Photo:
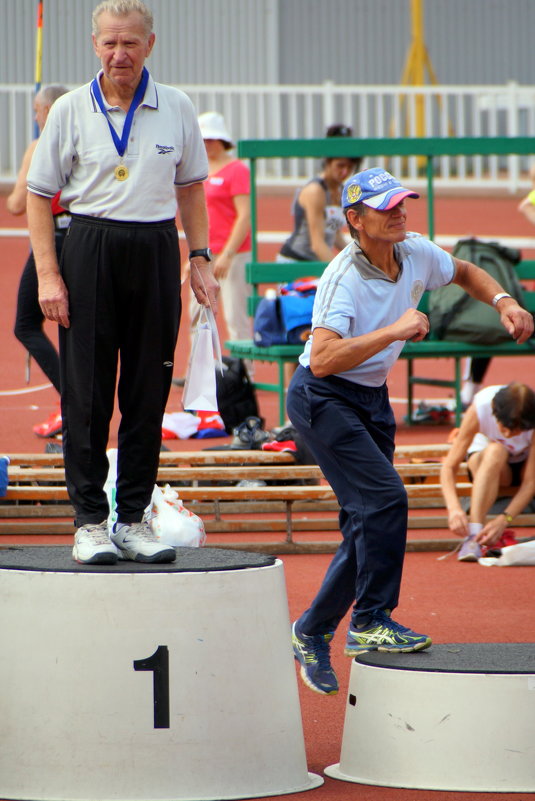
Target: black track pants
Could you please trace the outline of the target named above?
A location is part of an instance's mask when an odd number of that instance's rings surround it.
[[[118,435],[117,511],[120,522],[138,522],[150,500],[157,473],[161,440],[161,425],[172,379],[174,354],[180,319],[180,260],[175,220],[141,224],[73,216],[62,254],[61,271],[69,293],[70,328],[60,328],[60,358],[62,397],[63,443],[67,489],[75,510],[76,525],[101,522],[108,516],[108,503],[103,487],[108,473],[107,448],[110,422],[113,412],[116,383],[121,420]]]

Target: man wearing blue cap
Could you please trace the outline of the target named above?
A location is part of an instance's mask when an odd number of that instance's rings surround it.
[[[455,258],[419,234],[407,233],[405,199],[419,197],[382,168],[371,168],[350,177],[343,188],[342,205],[353,241],[330,262],[319,282],[313,311],[312,332],[288,391],[287,409],[290,419],[309,446],[340,503],[340,527],[343,538],[312,604],[292,626],[294,656],[301,665],[301,677],[311,689],[326,695],[338,692],[338,682],[330,662],[330,643],[341,620],[354,605],[344,651],[349,657],[371,649],[394,652],[423,650],[431,645],[431,639],[394,621],[390,615],[398,603],[406,541],[408,504],[404,485],[393,466],[395,423],[385,379],[407,340],[421,341],[430,330],[427,316],[416,309],[424,291],[454,282],[480,301],[495,306],[507,331],[519,344],[527,340],[533,331],[533,317],[516,303],[490,275],[473,264]]]

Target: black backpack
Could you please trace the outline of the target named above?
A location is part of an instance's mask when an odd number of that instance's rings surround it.
[[[495,309],[473,298],[458,285],[453,283],[431,291],[429,295],[429,304],[430,338],[479,344],[490,345],[511,341],[511,337],[500,323],[500,317]],[[515,266],[522,258],[519,250],[503,246],[496,242],[486,242],[475,239],[464,239],[458,241],[451,254],[460,259],[470,261],[485,270],[497,280],[503,288],[523,306],[523,290],[515,272]]]
[[[226,429],[227,433],[231,434],[234,428],[251,416],[258,416],[258,408],[254,389],[241,359],[222,356],[223,375],[216,369],[216,386],[218,409]]]

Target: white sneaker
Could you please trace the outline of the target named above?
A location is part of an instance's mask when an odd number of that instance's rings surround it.
[[[74,545],[72,555],[74,560],[81,564],[115,564],[118,559],[118,553],[116,548],[109,538],[107,520],[97,524],[86,524],[77,529],[74,540]]]
[[[161,542],[151,529],[149,523],[143,521],[139,523],[127,524],[115,523],[110,539],[119,548],[119,558],[141,562],[153,562],[157,563],[172,562],[176,560],[176,553],[174,548]]]

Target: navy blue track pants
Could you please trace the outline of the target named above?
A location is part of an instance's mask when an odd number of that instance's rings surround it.
[[[299,628],[304,634],[311,635],[334,631],[353,603],[352,620],[353,625],[366,625],[375,610],[394,609],[398,603],[406,541],[408,504],[406,490],[392,463],[394,453],[395,419],[389,402],[386,384],[379,388],[365,387],[335,376],[315,378],[309,369],[299,366],[288,389],[287,408],[290,420],[304,438],[337,496],[340,506],[340,528],[343,539],[328,569],[319,591],[310,607],[299,619]]]
[[[62,251],[61,272],[69,293],[70,328],[61,327],[59,340],[62,399],[63,443],[67,489],[75,511],[76,525],[102,522],[108,515],[108,503],[103,487],[108,474],[107,446],[116,388],[121,419],[118,434],[117,512],[119,521],[127,523],[139,522],[150,500],[157,474],[161,441],[161,424],[171,384],[174,355],[180,319],[180,258],[175,220],[152,223],[130,223],[74,215]]]

